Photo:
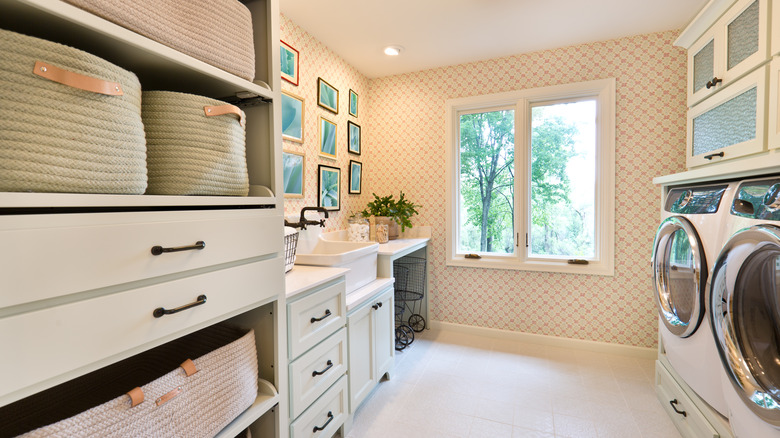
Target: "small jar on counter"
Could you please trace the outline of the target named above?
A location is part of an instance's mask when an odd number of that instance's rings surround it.
[[[348,240],[354,242],[369,242],[369,221],[361,216],[354,216],[348,219]]]
[[[389,229],[387,224],[376,224],[376,241],[381,244],[387,243],[389,239]]]

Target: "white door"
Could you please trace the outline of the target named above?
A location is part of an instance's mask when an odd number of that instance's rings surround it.
[[[350,410],[352,414],[374,387],[377,379],[374,373],[375,369],[373,354],[373,342],[374,336],[372,324],[372,307],[367,305],[357,310],[348,317],[348,325],[349,387]]]
[[[376,378],[379,379],[391,368],[394,360],[394,328],[393,311],[394,307],[393,290],[391,287],[378,299],[376,304],[377,308],[374,311],[375,333],[375,339],[374,344],[375,350],[376,372]]]

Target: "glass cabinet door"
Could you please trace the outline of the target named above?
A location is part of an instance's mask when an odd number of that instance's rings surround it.
[[[780,57],[775,57],[769,67],[769,90],[768,129],[768,149],[780,149]]]

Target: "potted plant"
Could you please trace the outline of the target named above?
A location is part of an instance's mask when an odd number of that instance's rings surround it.
[[[368,203],[366,207],[361,213],[364,217],[373,216],[377,217],[377,223],[382,223],[385,217],[389,227],[389,238],[392,240],[398,238],[398,225],[403,232],[407,227],[411,228],[412,224],[410,218],[418,213],[417,208],[421,207],[406,199],[404,193],[400,191],[400,197],[396,200],[392,195],[380,197],[373,192],[374,200]]]

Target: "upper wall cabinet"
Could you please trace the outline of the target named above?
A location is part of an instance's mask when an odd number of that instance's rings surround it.
[[[684,46],[688,49],[688,105],[691,107],[751,71],[770,57],[769,44],[769,0],[739,0],[726,10],[721,17],[708,28],[691,46],[685,41],[692,38],[693,29],[687,29],[676,43]],[[713,8],[715,3],[724,3],[712,1],[707,8]]]

